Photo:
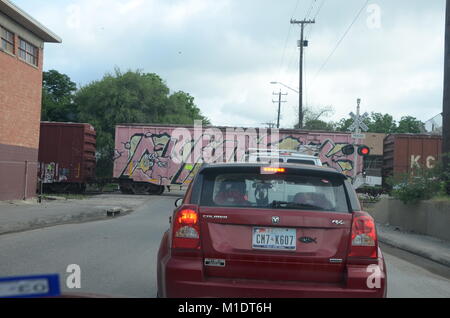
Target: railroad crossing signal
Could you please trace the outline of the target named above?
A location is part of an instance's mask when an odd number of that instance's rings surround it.
[[[352,136],[353,139],[366,139],[366,135],[361,133],[353,133]]]
[[[369,129],[367,125],[363,121],[370,115],[367,113],[362,114],[364,115],[360,115],[360,108],[361,100],[359,97],[357,100],[357,111],[356,116],[353,112],[349,113],[354,122],[349,128],[349,131],[352,131],[354,133],[352,137],[356,140],[356,143],[358,143],[358,140],[364,138],[354,138],[357,137],[365,137],[365,135],[361,134],[361,131],[368,131]],[[359,146],[357,153],[355,153],[354,157],[353,180],[354,185],[357,177],[358,169],[358,155],[365,157],[370,154],[370,149],[365,146]],[[354,148],[352,153],[356,152]],[[346,150],[350,151],[350,148],[346,149]]]
[[[356,145],[350,144],[342,148],[342,153],[347,156],[351,155],[355,153],[355,147],[359,147],[357,149],[357,154],[360,156],[365,157],[369,155],[370,155],[370,149],[368,146],[364,145]]]
[[[363,145],[358,148],[358,153],[359,155],[364,157],[369,155],[370,153],[370,148],[364,145]]]
[[[350,126],[348,130],[351,131],[355,132],[359,129],[361,129],[363,131],[368,131],[369,129],[367,125],[362,121],[367,118],[368,118],[369,114],[367,113],[362,114],[364,115],[356,115],[352,112],[351,111],[350,115],[354,121],[352,125]]]
[[[354,154],[355,149],[354,145],[350,144],[342,148],[342,153],[347,156]]]

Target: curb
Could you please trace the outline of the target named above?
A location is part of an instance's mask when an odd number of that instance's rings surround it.
[[[394,239],[378,234],[379,240],[379,241],[383,243],[391,246],[411,253],[425,258],[445,266],[450,267],[450,259],[443,257],[440,256],[423,249],[420,249],[410,245],[395,241]]]
[[[12,224],[4,226],[0,225],[0,235],[10,234],[14,233],[27,231],[45,228],[58,225],[78,223],[109,219],[115,217],[123,216],[134,211],[129,209],[114,207],[116,208],[103,208],[90,212],[83,212],[76,214],[70,214],[55,216],[44,218],[36,218],[26,222]]]

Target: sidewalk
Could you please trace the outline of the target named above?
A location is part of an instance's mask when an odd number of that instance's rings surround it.
[[[377,224],[377,232],[379,241],[386,244],[409,252],[434,261],[440,264],[450,267],[450,242],[442,240],[429,236],[421,235],[408,232],[402,231],[397,227],[389,225]]]
[[[103,195],[87,196],[82,199],[62,199],[51,201],[43,201],[40,205],[36,200],[7,202],[0,200],[0,235],[10,233],[42,228],[55,225],[70,223],[75,223],[105,219],[108,215],[113,216],[123,215],[132,211],[151,198],[148,196],[129,196],[118,194],[101,194]]]

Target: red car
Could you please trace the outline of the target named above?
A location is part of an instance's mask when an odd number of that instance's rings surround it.
[[[305,165],[281,163],[276,167],[265,164],[213,164],[202,167],[187,191],[181,204],[173,213],[170,228],[162,238],[157,261],[158,296],[174,298],[209,297],[270,297],[386,297],[387,276],[385,262],[378,244],[375,223],[371,216],[363,211],[353,188],[346,176],[330,168]]]

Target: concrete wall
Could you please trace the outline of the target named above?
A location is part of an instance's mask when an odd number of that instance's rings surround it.
[[[391,199],[383,199],[372,208],[370,213],[378,223],[395,225],[404,230],[431,236],[450,241],[450,202],[434,201],[423,201],[416,205],[406,205],[399,200]]]

